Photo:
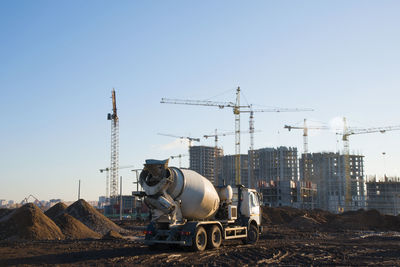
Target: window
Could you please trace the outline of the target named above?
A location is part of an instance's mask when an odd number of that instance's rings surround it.
[[[254,195],[254,193],[250,193],[250,197],[251,205],[254,206],[258,206],[259,204],[257,196]]]

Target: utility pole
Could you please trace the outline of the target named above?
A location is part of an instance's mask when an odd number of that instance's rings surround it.
[[[80,198],[80,189],[81,181],[79,178],[78,192],[78,201]]]
[[[135,172],[136,176],[136,182],[132,182],[135,184],[136,184],[136,190],[137,188],[136,193],[138,194],[139,192],[139,171],[142,171],[142,169],[134,169],[130,171]],[[138,195],[135,194],[134,195],[134,207],[136,218],[138,217],[138,213],[137,202]]]
[[[386,152],[382,152],[383,158],[384,172],[384,178],[386,182],[386,163],[385,158]]]
[[[122,211],[123,207],[122,200],[122,176],[120,176],[120,220],[122,220]]]

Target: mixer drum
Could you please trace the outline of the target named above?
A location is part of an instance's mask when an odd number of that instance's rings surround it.
[[[181,200],[181,211],[184,218],[191,220],[206,219],[212,217],[218,210],[220,201],[218,194],[211,182],[206,178],[194,171],[185,169],[183,170],[170,166],[169,170],[174,177],[174,181],[167,191],[174,199]]]

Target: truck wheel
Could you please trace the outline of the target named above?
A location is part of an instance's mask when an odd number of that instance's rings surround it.
[[[199,226],[196,230],[195,235],[192,241],[192,250],[195,251],[204,251],[206,247],[207,243],[207,234],[204,228],[205,227]]]
[[[209,230],[207,234],[207,248],[211,249],[218,248],[219,248],[222,242],[222,236],[220,228],[218,226],[214,225]]]
[[[242,240],[244,244],[253,244],[257,242],[259,238],[259,234],[258,229],[255,225],[250,225],[247,235],[247,238]]]

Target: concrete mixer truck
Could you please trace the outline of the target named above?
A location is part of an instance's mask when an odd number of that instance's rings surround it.
[[[186,247],[194,251],[202,251],[206,249],[218,248],[224,240],[240,239],[245,243],[257,243],[261,230],[260,197],[256,190],[243,187],[239,185],[233,188],[229,185],[225,186],[214,186],[209,180],[192,170],[168,167],[168,160],[161,161],[157,160],[147,160],[139,177],[139,181],[145,193],[144,201],[151,211],[151,221],[146,230],[144,243],[152,249],[156,248],[161,244],[167,244]]]

